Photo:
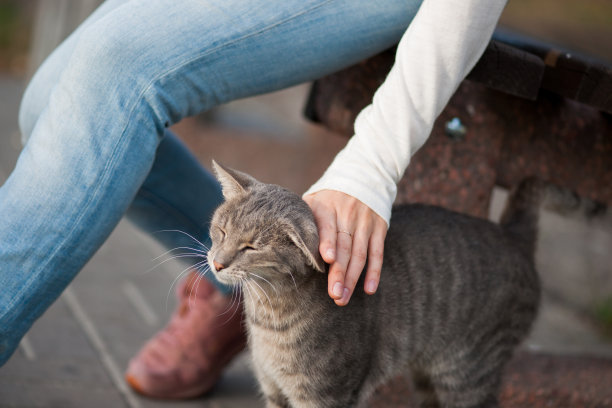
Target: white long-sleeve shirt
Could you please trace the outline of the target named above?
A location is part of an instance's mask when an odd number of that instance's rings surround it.
[[[361,111],[355,122],[355,134],[338,154],[323,176],[304,195],[326,189],[340,191],[359,199],[389,223],[392,205],[397,193],[397,184],[405,171],[413,154],[424,144],[432,129],[434,122],[460,84],[476,63],[486,48],[507,0],[425,0],[398,45],[395,62],[387,78],[375,93],[372,103]]]

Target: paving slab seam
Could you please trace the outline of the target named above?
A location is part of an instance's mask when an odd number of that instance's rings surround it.
[[[126,404],[131,408],[141,408],[141,404],[131,392],[123,379],[123,376],[118,364],[113,358],[90,318],[85,314],[84,310],[73,291],[69,286],[63,294],[62,297],[68,306],[73,315],[85,333],[88,339],[96,351],[104,367],[116,388],[125,400]]]
[[[121,286],[121,288],[126,297],[136,311],[147,325],[151,327],[156,327],[159,323],[159,319],[153,309],[153,308],[145,298],[141,291],[132,282],[126,281]]]
[[[29,339],[28,335],[25,335],[22,339],[19,345],[20,349],[27,360],[32,361],[36,360],[36,353]]]

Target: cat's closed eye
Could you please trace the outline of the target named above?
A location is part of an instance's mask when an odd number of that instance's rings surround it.
[[[227,234],[226,234],[225,230],[217,225],[214,225],[212,230],[216,237],[219,241],[223,241],[225,238]]]
[[[258,249],[252,244],[243,244],[240,249],[243,251],[255,251]]]

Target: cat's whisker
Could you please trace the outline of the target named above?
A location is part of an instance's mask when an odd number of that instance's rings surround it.
[[[262,303],[262,299],[259,295],[258,291],[253,287],[251,285],[251,281],[246,280],[244,281],[245,285],[252,291],[249,293],[253,293],[257,296],[258,302],[258,303]]]
[[[256,285],[267,299],[272,309],[273,305],[270,298],[267,293],[255,280],[251,280],[252,283]]]
[[[191,286],[189,296],[189,307],[191,308],[198,297],[197,292],[198,294],[199,285],[203,278],[204,280],[204,273],[199,272],[201,271],[196,266],[197,264],[192,266],[192,268],[198,269],[198,273],[195,281]],[[194,287],[195,289],[195,294],[194,291]]]
[[[235,295],[235,300],[237,303],[239,308],[240,306],[241,308],[241,302],[242,304],[244,300],[244,296],[242,292],[242,282],[239,286],[235,287],[235,290],[233,291],[233,295]]]
[[[182,253],[184,254],[179,254],[166,259],[160,262],[159,262],[149,269],[142,274],[147,274],[154,270],[155,269],[170,261],[182,258],[204,258],[205,256],[201,254],[193,253]]]
[[[228,313],[234,306],[236,302],[236,293],[239,289],[237,287],[236,289],[232,291],[230,302],[230,304],[227,308],[226,310],[219,314],[218,315],[218,316],[222,316]],[[228,321],[232,319],[230,317],[230,319]],[[224,323],[225,324],[227,321]]]
[[[251,298],[253,301],[253,309],[254,313],[256,313],[258,309],[256,308],[256,304],[258,304],[263,305],[263,301],[261,297],[258,292],[257,288],[251,286],[251,281],[245,280],[245,284],[249,289],[249,293],[251,294]],[[253,298],[252,294],[255,294],[257,298],[257,302],[254,301],[254,296]]]
[[[205,275],[210,272],[211,272],[210,265],[209,267],[207,260],[204,264],[203,261],[195,265],[198,265],[197,268],[200,273],[204,275]]]
[[[174,260],[185,258],[203,258],[203,256],[200,256],[192,254],[182,254],[184,255],[177,256],[164,260],[164,261],[157,264],[156,267],[158,267],[167,262]]]
[[[255,266],[258,268],[269,268],[273,269],[278,266],[278,263],[276,262],[258,262]]]
[[[275,314],[273,305],[270,298],[269,297],[266,292],[256,281],[252,280],[248,280],[247,283],[250,284],[252,283],[255,284],[267,299],[270,306],[269,312],[271,313],[272,317],[273,324],[276,325],[278,321]],[[263,307],[263,302],[262,300],[257,293],[257,289],[253,288],[259,299],[259,303],[261,303]]]
[[[257,278],[258,278],[264,281],[270,285],[270,286],[275,292],[278,296],[278,291],[274,285],[269,281],[263,277],[255,273],[251,272],[250,273],[250,274]]]
[[[203,260],[189,266],[182,271],[188,270],[192,270],[194,269],[200,272],[202,271],[199,268],[203,265],[207,264],[207,260]]]
[[[202,254],[196,253],[181,253],[172,256],[164,260],[162,263],[166,262],[170,260],[184,258],[190,257],[199,258],[205,258],[206,256]]]
[[[175,229],[173,230],[160,230],[155,232],[177,232],[185,235],[192,239],[194,242],[198,243],[201,247],[206,249],[209,250],[210,248],[206,245],[194,237],[190,234],[184,231]]]
[[[158,256],[152,259],[152,261],[157,261],[158,259],[170,254],[175,251],[182,250],[190,250],[194,251],[198,253],[206,254],[207,252],[196,248],[184,246],[180,246],[166,251]]]
[[[189,303],[190,307],[193,305],[192,298],[195,299],[197,298],[197,293],[199,288],[199,284],[202,279],[205,279],[205,275],[208,270],[199,268],[203,265],[207,265],[207,261],[205,260],[197,263],[187,268],[187,270],[194,269],[198,272],[198,276],[195,282],[191,287],[189,298]],[[193,292],[195,286],[195,296]]]
[[[295,279],[291,271],[292,270],[288,270],[288,272],[294,284],[294,286],[297,292],[298,288],[298,287]]]
[[[242,287],[246,289],[248,296],[249,299],[250,297],[253,313],[256,313],[257,308],[256,307],[253,295],[250,287],[246,281],[242,280]]]
[[[177,249],[187,249],[195,251],[201,253],[205,254],[210,250],[208,249],[210,248],[206,247],[199,248],[191,246],[186,246],[184,247],[177,247]]]
[[[176,284],[183,276],[189,269],[187,269],[182,271],[176,276],[171,284],[167,294],[166,298],[165,307],[167,311],[169,302],[170,294]]]
[[[233,319],[236,314],[240,308],[241,307],[240,302],[240,298],[239,289],[232,291],[232,301],[229,307],[228,311],[232,309],[234,309],[233,313],[232,314],[223,324],[224,325]],[[223,313],[223,314],[227,313],[227,311]],[[235,299],[234,301],[234,297],[235,295]],[[237,302],[238,304],[234,303]]]
[[[265,262],[261,263],[257,263],[256,267],[259,268],[269,268],[274,270],[280,274],[284,274],[285,272],[278,269],[278,264],[274,262]],[[287,270],[287,271],[291,278],[293,282],[294,286],[297,291],[298,288],[297,283],[290,269]],[[259,276],[252,272],[249,272],[252,274],[260,278],[262,277],[260,276]],[[278,293],[276,290],[275,288],[276,293]]]
[[[173,288],[179,280],[190,271],[198,268],[198,266],[205,263],[205,261],[201,261],[184,269],[175,277],[168,291],[166,298],[166,305],[165,303],[166,311],[168,308],[170,294],[171,293]],[[190,303],[190,308],[191,306],[191,301]]]

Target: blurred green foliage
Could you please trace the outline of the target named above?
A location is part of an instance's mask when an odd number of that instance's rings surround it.
[[[594,307],[594,315],[598,323],[602,328],[604,332],[607,336],[612,338],[612,296],[611,296],[600,302]]]
[[[0,48],[6,48],[10,47],[19,22],[19,11],[16,5],[11,3],[0,3]]]
[[[19,75],[24,73],[27,58],[27,54],[30,42],[31,28],[33,18],[34,0],[0,0],[0,71],[7,71]]]

